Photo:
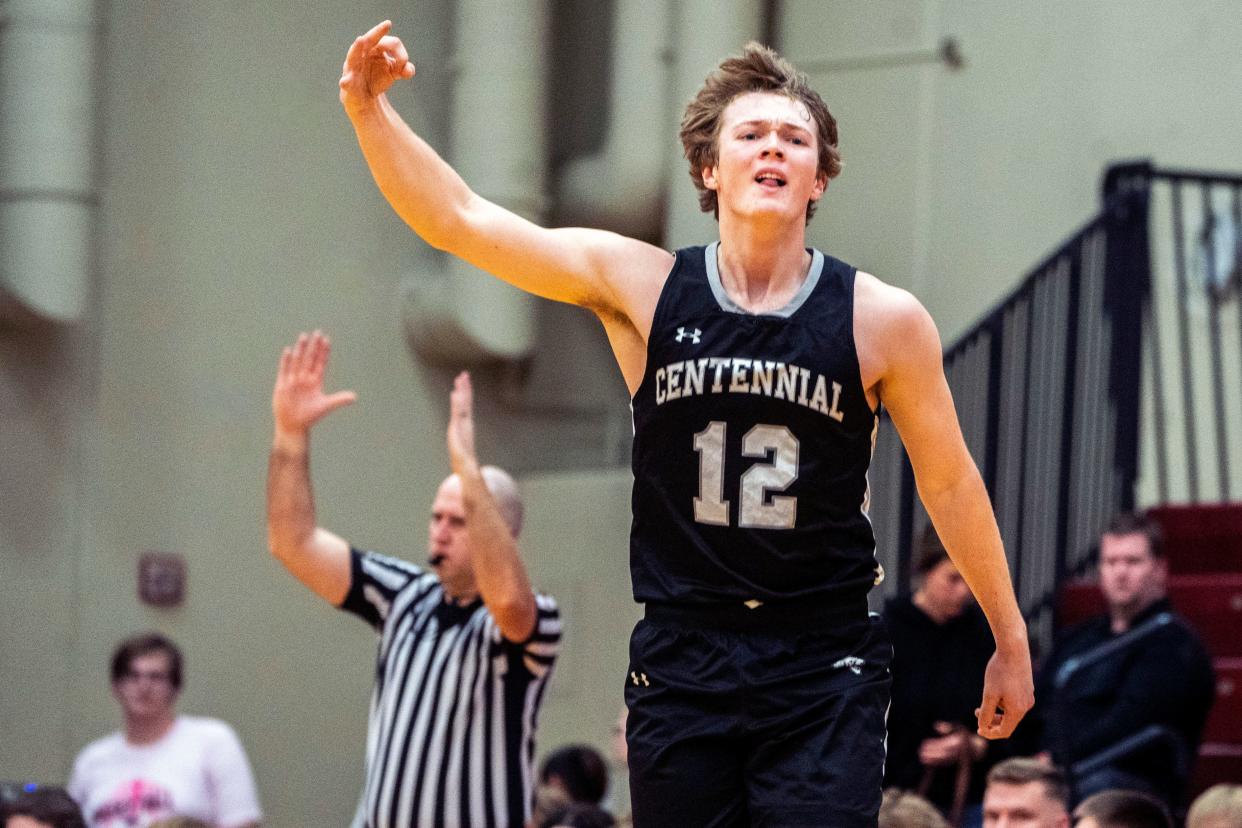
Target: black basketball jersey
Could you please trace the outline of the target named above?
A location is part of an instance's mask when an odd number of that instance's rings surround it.
[[[853,295],[855,269],[816,250],[805,284],[784,309],[759,315],[743,310],[728,297],[720,281],[715,244],[679,250],[653,315],[644,378],[632,402],[634,419],[631,569],[636,601],[696,603],[720,601],[861,600],[876,580],[875,541],[868,516],[868,471],[878,419],[866,402],[853,336]]]

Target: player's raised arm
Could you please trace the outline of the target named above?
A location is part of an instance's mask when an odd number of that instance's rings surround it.
[[[632,318],[643,311],[628,294],[635,289],[634,272],[665,274],[671,264],[671,254],[647,244],[603,231],[579,228],[545,229],[477,195],[445,161],[403,121],[384,94],[395,81],[413,77],[415,69],[401,40],[391,33],[391,22],[386,20],[355,40],[346,56],[339,85],[341,100],[378,187],[397,213],[423,240],[531,293]]]
[[[1032,671],[1025,623],[1017,605],[1000,536],[986,488],[964,442],[944,372],[941,342],[931,317],[913,296],[871,280],[869,315],[875,322],[868,340],[875,343],[882,364],[878,393],[901,437],[911,461],[919,495],[949,555],[973,593],[991,625],[997,649],[986,670],[978,733],[987,738],[1007,738],[1033,703]]]

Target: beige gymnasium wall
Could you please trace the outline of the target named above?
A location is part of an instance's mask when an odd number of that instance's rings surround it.
[[[420,4],[201,3],[139,0],[101,4],[99,219],[92,311],[78,326],[49,326],[7,314],[0,320],[0,609],[0,779],[62,780],[78,747],[117,725],[105,678],[107,652],[118,637],[152,626],[174,635],[189,653],[184,710],[221,716],[236,725],[250,752],[271,826],[335,825],[346,821],[358,789],[374,639],[363,625],[319,604],[266,556],[261,497],[270,425],[268,394],[278,348],[301,328],[323,326],[337,343],[329,384],[359,391],[358,405],[335,415],[316,432],[314,467],[321,521],[359,543],[419,559],[427,504],[442,473],[445,370],[419,367],[406,348],[397,308],[400,276],[438,262],[405,231],[375,190],[336,99],[335,80],[349,39],[383,16],[393,16],[420,63],[417,84],[395,94],[399,110],[438,146],[446,142],[452,0]],[[921,295],[950,339],[1095,208],[1098,176],[1106,160],[1144,155],[1175,166],[1237,167],[1240,20],[1228,2],[1133,3],[1099,0],[1030,5],[889,0],[785,0],[778,32],[788,55],[800,61],[924,47],[952,34],[960,40],[968,65],[958,74],[933,67],[813,73],[841,122],[846,169],[811,228],[814,242]],[[619,699],[626,631],[635,615],[627,584],[628,476],[605,445],[602,468],[556,473],[538,457],[561,444],[572,453],[593,436],[581,409],[525,407],[483,390],[479,436],[485,456],[516,467],[528,492],[530,521],[524,541],[536,583],[560,596],[568,622],[565,654],[549,696],[542,747],[570,740],[604,743]],[[597,329],[579,313],[541,308],[541,351],[527,380],[553,393],[572,386],[592,405],[627,417]],[[135,598],[136,557],[145,550],[179,551],[189,562],[189,600],[176,611],[146,609]],[[479,382],[491,389],[502,374],[483,370]],[[679,166],[669,186],[687,186]]]
[[[1053,0],[1041,3],[997,3],[969,0],[785,0],[780,34],[786,56],[805,65],[933,48],[950,36],[958,41],[966,66],[955,73],[937,64],[872,69],[811,71],[812,77],[840,122],[845,171],[830,187],[827,204],[812,224],[812,238],[891,282],[911,289],[928,305],[948,341],[1009,290],[1020,277],[1098,210],[1099,179],[1109,162],[1149,157],[1162,166],[1237,171],[1242,165],[1237,137],[1242,129],[1242,109],[1235,104],[1242,77],[1242,57],[1237,48],[1242,22],[1231,0],[1182,0],[1160,4],[1119,0]]]

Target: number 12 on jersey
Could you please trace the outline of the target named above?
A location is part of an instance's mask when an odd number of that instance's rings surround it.
[[[741,475],[739,488],[740,502],[738,526],[744,528],[791,529],[795,526],[797,497],[768,494],[785,490],[798,477],[799,441],[784,425],[756,424],[742,438],[742,457],[771,458],[768,462],[755,462]],[[694,436],[694,449],[699,455],[699,496],[693,500],[695,522],[720,526],[730,526],[730,501],[724,499],[724,482],[726,422],[712,421],[705,429]]]

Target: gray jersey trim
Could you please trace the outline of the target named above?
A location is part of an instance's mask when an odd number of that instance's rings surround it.
[[[788,318],[800,308],[812,293],[822,273],[824,262],[824,255],[817,249],[812,249],[812,262],[805,281],[799,290],[783,308],[758,314],[753,313],[736,304],[728,295],[722,283],[717,261],[717,253],[719,241],[712,243],[705,248],[705,265],[710,287],[721,309],[727,312],[753,316],[772,316]]]

